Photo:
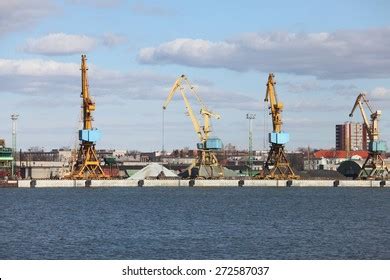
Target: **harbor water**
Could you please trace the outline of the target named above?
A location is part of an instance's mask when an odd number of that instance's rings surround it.
[[[216,188],[155,188],[18,188],[0,189],[0,259],[390,259],[390,188],[240,188],[236,187]]]

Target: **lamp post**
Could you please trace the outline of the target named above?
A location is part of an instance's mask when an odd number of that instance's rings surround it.
[[[250,176],[252,176],[253,164],[253,160],[252,153],[253,155],[252,136],[252,121],[255,119],[256,115],[254,114],[249,113],[245,115],[247,116],[246,117],[249,121],[249,139],[248,158],[248,163],[249,167],[248,174]]]
[[[11,115],[12,125],[12,154],[13,158],[12,162],[11,171],[12,178],[16,177],[15,176],[16,158],[16,122],[18,119],[19,115],[17,114],[13,114]]]

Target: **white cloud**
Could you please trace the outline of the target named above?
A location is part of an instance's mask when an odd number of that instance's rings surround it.
[[[78,92],[80,89],[80,63],[65,63],[52,60],[31,59],[27,60],[22,60],[0,59],[0,84],[2,84],[0,92],[7,92],[32,95],[40,95],[44,96],[48,94],[55,95],[60,95],[71,92]],[[153,99],[162,99],[167,93],[167,83],[175,78],[174,77],[150,72],[143,72],[137,71],[125,73],[103,69],[89,63],[89,80],[90,88],[94,95],[107,96],[120,96],[126,99],[138,99],[142,100]]]
[[[176,39],[176,40],[162,44],[156,48],[145,48],[140,50],[138,58],[140,62],[150,64],[163,64],[174,63],[200,67],[221,67],[217,65],[223,65],[225,60],[239,51],[236,46],[225,42],[215,42],[217,43],[199,39]]]
[[[64,63],[51,60],[29,59],[31,60],[20,60],[0,59],[0,82],[2,86],[0,92],[18,94],[24,94],[38,96],[42,96],[53,95],[60,96],[65,93],[75,92],[79,91],[80,65],[75,63]]]
[[[96,47],[97,41],[95,38],[84,35],[79,35],[60,33],[52,33],[47,35],[40,38],[34,39],[28,39],[24,47],[22,47],[22,50],[28,53],[40,54],[47,55],[65,55],[78,54],[86,52],[91,50]]]
[[[19,30],[27,29],[36,24],[43,18],[53,14],[57,8],[53,1],[47,0],[11,0],[13,1],[2,0],[0,3],[0,35]]]
[[[0,76],[74,76],[80,68],[79,64],[71,63],[67,63],[57,62],[52,60],[48,60],[34,59],[24,60],[0,59]]]
[[[218,42],[214,42],[206,40],[182,38],[163,43],[159,46],[141,49],[138,56],[139,62],[147,64],[177,64],[195,67],[226,68],[237,71],[244,71],[255,70],[265,72],[280,72],[301,75],[312,75],[322,79],[384,78],[390,76],[390,54],[387,49],[390,44],[390,28],[379,28],[356,31],[346,30],[329,33],[291,33],[283,32],[261,33],[251,33],[243,34],[235,38]]]
[[[45,95],[47,94],[58,95],[69,92],[76,92],[80,90],[80,63],[65,63],[52,60],[31,59],[27,60],[22,60],[0,59],[0,82],[2,85],[0,91],[13,93]],[[156,88],[160,89],[168,81],[173,78],[162,75],[146,72],[139,72],[123,73],[116,71],[102,69],[90,63],[89,64],[90,89],[94,91],[94,95],[112,95],[128,97],[130,99],[150,99],[157,98],[152,95],[157,93]]]
[[[118,34],[110,33],[106,33],[102,35],[101,40],[102,40],[102,44],[108,47],[112,47],[125,43],[127,40],[126,36]]]

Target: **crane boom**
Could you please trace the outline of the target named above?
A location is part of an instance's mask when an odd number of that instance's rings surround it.
[[[201,127],[198,120],[195,115],[183,88],[182,83],[183,79],[185,81],[192,87],[189,83],[185,75],[181,75],[175,82],[169,93],[168,97],[164,103],[163,108],[165,110],[172,99],[174,95],[177,91],[179,89],[185,104],[188,113],[192,123],[195,131],[200,141],[204,141],[204,136],[202,133]]]
[[[163,105],[163,109],[165,110],[169,104],[177,90],[179,89],[189,116],[193,125],[195,131],[198,136],[199,140],[203,143],[209,138],[209,134],[211,131],[210,118],[213,117],[220,120],[220,115],[209,111],[200,97],[196,92],[194,88],[191,84],[188,79],[185,75],[181,75],[175,82],[170,91],[166,100]],[[184,89],[183,82],[187,85],[193,95],[195,96],[201,107],[200,113],[204,120],[204,126],[200,125],[198,120],[195,115]]]
[[[357,107],[359,107],[364,123],[368,132],[369,137],[371,141],[375,141],[379,139],[379,132],[378,121],[381,114],[381,110],[373,111],[373,110],[369,103],[369,102],[364,93],[360,93],[357,98],[349,116],[352,117],[354,112]],[[369,122],[365,111],[363,105],[365,104],[370,112],[371,124]]]
[[[370,107],[367,99],[366,98],[364,93],[360,93],[356,99],[355,103],[349,115],[349,117],[353,117],[353,114],[356,108],[359,107],[364,123],[366,127],[370,134],[370,124],[369,124],[367,116],[364,110],[362,100],[363,100],[368,107],[371,112],[372,112],[371,107]]]
[[[278,133],[282,131],[282,122],[281,113],[283,109],[283,103],[279,102],[278,101],[276,92],[275,87],[276,82],[274,80],[274,74],[270,73],[268,78],[266,94],[264,101],[267,102],[269,101],[270,103],[269,109],[271,110],[273,129],[274,132]]]

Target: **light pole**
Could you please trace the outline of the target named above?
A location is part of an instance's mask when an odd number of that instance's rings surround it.
[[[13,157],[11,171],[12,178],[16,177],[15,176],[16,158],[16,122],[19,116],[18,114],[13,114],[11,115],[12,125],[12,153]]]
[[[255,118],[256,116],[257,115],[248,113],[247,115],[246,113],[246,117],[249,121],[249,140],[248,157],[248,163],[249,167],[248,174],[250,176],[252,176],[253,164],[253,160],[252,153],[253,155],[252,138],[252,122]]]

